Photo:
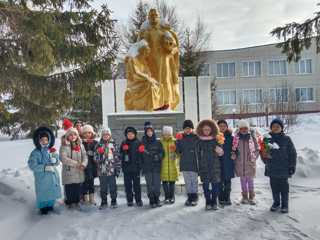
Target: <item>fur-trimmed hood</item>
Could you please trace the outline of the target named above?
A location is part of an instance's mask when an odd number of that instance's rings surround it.
[[[199,137],[204,136],[203,133],[203,128],[204,126],[208,126],[212,129],[211,134],[212,137],[217,137],[215,136],[219,133],[219,129],[217,124],[214,120],[208,119],[206,120],[204,120],[200,121],[198,125],[197,124],[196,132]]]

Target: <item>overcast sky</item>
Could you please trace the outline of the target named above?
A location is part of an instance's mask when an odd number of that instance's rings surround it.
[[[315,11],[320,11],[320,7],[316,5],[320,0],[168,0],[169,3],[176,6],[178,15],[183,20],[186,25],[192,25],[196,21],[198,14],[207,25],[212,34],[210,46],[211,50],[238,48],[272,43],[277,40],[271,37],[269,33],[274,27],[293,21],[300,22],[305,19],[313,16]],[[114,17],[122,23],[126,23],[129,17],[133,12],[138,0],[94,0],[94,5],[107,2],[108,6],[114,11]],[[145,1],[149,3],[154,1]]]

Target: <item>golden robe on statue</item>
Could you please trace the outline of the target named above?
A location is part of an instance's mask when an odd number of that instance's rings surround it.
[[[161,106],[159,110],[168,109],[175,110],[180,100],[179,85],[179,45],[177,36],[168,24],[160,23],[159,15],[155,9],[151,9],[148,16],[148,22],[142,28],[140,32],[140,38],[145,40],[150,48],[150,52],[147,63],[151,73],[151,76],[158,81],[160,88],[160,98],[159,102]]]
[[[169,25],[165,23],[161,23],[158,13],[155,9],[151,9],[148,16],[148,20],[144,23],[140,30],[139,37],[140,41],[133,45],[130,49],[125,62],[126,66],[127,83],[127,87],[125,95],[125,102],[126,110],[143,110],[147,111],[160,110],[164,110],[168,109],[175,110],[180,101],[179,84],[179,46],[178,39],[176,35]],[[132,54],[132,50],[138,50],[139,54]]]
[[[126,66],[127,84],[127,88],[125,94],[125,106],[126,110],[135,110],[152,111],[160,107],[159,102],[160,97],[159,94],[159,85],[156,80],[151,77],[150,71],[146,63],[146,58],[150,52],[150,50],[146,42],[142,41],[136,44],[133,51],[137,51],[137,55],[127,56],[125,62]]]

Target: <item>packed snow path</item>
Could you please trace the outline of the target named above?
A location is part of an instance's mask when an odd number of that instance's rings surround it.
[[[28,174],[28,169],[17,171],[3,170],[0,174],[0,207],[1,211],[0,222],[1,235],[9,239],[35,240],[40,239],[56,239],[61,240],[74,239],[81,240],[94,239],[98,240],[137,239],[202,239],[240,239],[272,239],[283,240],[318,239],[319,214],[312,216],[312,209],[307,213],[300,207],[309,208],[304,204],[309,204],[305,199],[317,202],[320,200],[320,188],[298,185],[293,185],[291,192],[291,214],[272,213],[268,211],[271,204],[271,195],[268,184],[267,179],[259,179],[256,186],[258,206],[238,205],[239,189],[238,179],[234,180],[234,190],[232,196],[234,200],[233,206],[215,211],[205,211],[203,196],[197,207],[184,207],[185,196],[177,194],[177,202],[173,205],[168,205],[155,209],[150,209],[146,203],[143,208],[127,208],[122,191],[119,195],[119,208],[113,209],[98,210],[97,207],[84,207],[82,211],[72,210],[67,210],[63,205],[59,205],[56,212],[47,216],[39,216],[34,206],[34,199],[32,181],[32,175]],[[316,206],[311,202],[309,206]],[[147,203],[147,198],[143,200]]]

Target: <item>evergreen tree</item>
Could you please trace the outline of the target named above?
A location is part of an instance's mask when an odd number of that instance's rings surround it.
[[[110,65],[115,59],[119,46],[119,39],[115,31],[115,21],[111,16],[111,12],[106,5],[102,5],[99,11],[92,8],[89,0],[9,0],[0,4],[0,95],[11,96],[3,101],[4,112],[12,116],[5,118],[13,120],[20,116],[21,126],[24,130],[32,129],[41,124],[51,124],[62,115],[70,110],[79,97],[92,98],[96,93],[96,83],[102,80],[110,79]],[[11,113],[10,109],[16,109]]]
[[[320,54],[320,11],[316,12],[314,17],[306,20],[302,23],[293,22],[280,27],[274,28],[271,32],[272,36],[276,36],[279,40],[283,40],[283,42],[277,44],[277,47],[282,48],[282,53],[286,54],[289,62],[293,61],[291,60],[297,61],[300,59],[302,50],[309,49],[313,42],[316,44],[316,52]]]

